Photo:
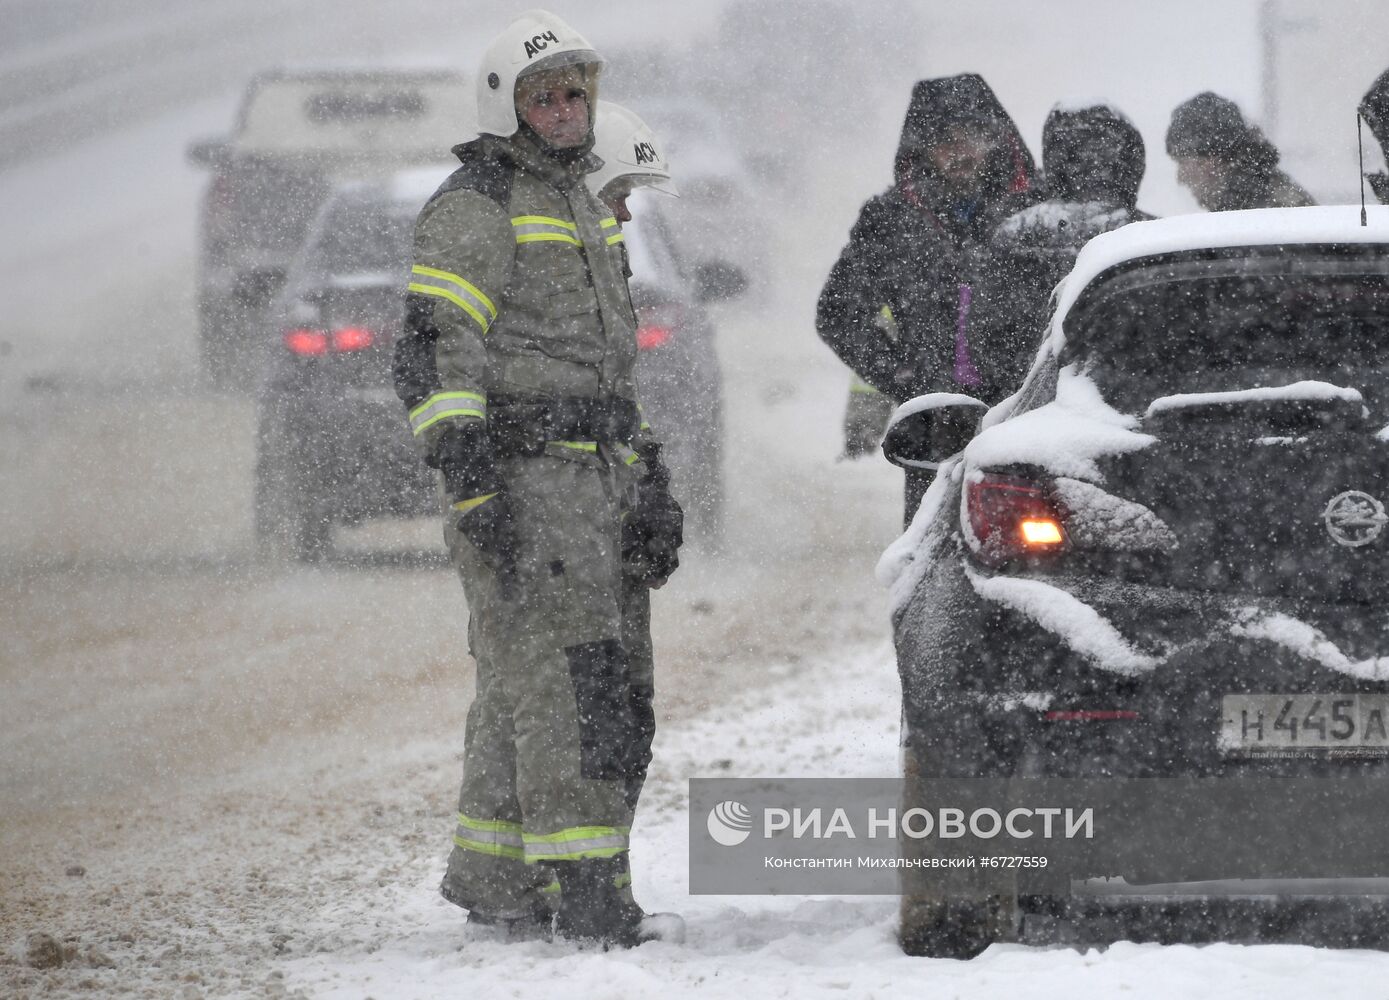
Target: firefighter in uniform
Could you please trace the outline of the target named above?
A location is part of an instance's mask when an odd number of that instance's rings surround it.
[[[632,374],[637,349],[619,225],[582,183],[593,169],[593,112],[602,60],[579,34],[551,13],[533,10],[514,21],[484,53],[477,86],[479,138],[453,149],[462,164],[427,203],[418,220],[404,331],[396,349],[395,383],[426,461],[439,470],[447,508],[445,537],[464,588],[478,680],[465,735],[464,770],[454,842],[441,892],[469,911],[469,922],[502,928],[507,936],[557,935],[610,946],[629,946],[653,936],[679,937],[679,918],[651,921],[632,899],[628,853],[633,775],[645,772],[649,700],[633,684],[623,640],[623,564],[640,565],[653,583],[673,572],[681,536],[681,512],[665,488],[669,478],[640,420]]]

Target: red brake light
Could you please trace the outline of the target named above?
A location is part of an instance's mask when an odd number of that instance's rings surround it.
[[[986,475],[966,485],[966,504],[969,526],[979,545],[979,556],[986,564],[998,565],[1013,559],[1061,550],[1066,543],[1064,516],[1041,484],[1023,478]]]
[[[339,352],[350,352],[364,350],[372,346],[375,339],[374,333],[370,330],[358,327],[345,327],[333,331],[331,341],[333,350]]]
[[[643,325],[637,331],[637,345],[639,350],[648,350],[659,346],[670,340],[673,335],[673,329],[667,326]]]
[[[329,345],[329,338],[327,333],[319,330],[303,329],[292,329],[284,332],[284,342],[289,351],[296,355],[303,356],[319,356],[327,353]]]

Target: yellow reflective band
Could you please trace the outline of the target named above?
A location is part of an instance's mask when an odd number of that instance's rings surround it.
[[[542,887],[539,891],[544,894],[559,894],[561,891],[561,887],[559,882],[556,880]]]
[[[465,838],[455,833],[453,843],[460,848],[483,854],[488,856],[521,860],[525,859],[525,849],[505,844],[480,842]]]
[[[523,833],[526,863],[614,856],[628,850],[630,827],[577,827],[546,835]]]
[[[452,303],[469,315],[481,327],[481,332],[485,335],[490,326],[490,321],[473,305],[451,290],[417,282],[410,282],[408,286],[409,291],[442,298]]]
[[[457,826],[453,839],[454,844],[463,849],[494,857],[524,860],[524,852],[520,823],[502,820],[477,820],[459,812],[457,816]]]
[[[620,232],[608,237],[606,241],[607,245],[614,245],[626,241],[623,233]]]
[[[484,420],[486,416],[486,401],[484,396],[472,392],[458,391],[437,393],[427,399],[410,412],[409,416],[412,432],[416,437],[429,427],[447,418],[463,417],[475,420]]]
[[[551,443],[558,446],[575,450],[593,453],[597,453],[597,446],[596,442],[553,441]]]
[[[480,506],[497,495],[497,492],[456,502],[452,505],[453,509],[457,511],[461,514],[465,514]]]
[[[541,216],[520,216],[511,219],[516,235],[517,244],[536,242],[563,242],[582,247],[582,243],[577,237],[577,224],[559,219]]]
[[[417,280],[413,280],[408,284],[409,291],[442,298],[457,306],[477,322],[484,335],[497,315],[496,307],[488,297],[478,288],[459,276],[446,271],[415,264],[412,268],[412,274]]]
[[[879,312],[881,317],[890,322],[894,322],[894,315],[890,306],[885,304],[879,310]]]
[[[600,221],[600,226],[603,228],[611,228],[616,227],[618,223],[615,217],[608,217]]]
[[[621,888],[632,885],[632,877],[630,872],[620,874],[614,878],[613,883],[616,888]]]
[[[436,392],[408,413],[412,420],[441,401],[454,400],[467,400],[476,402],[480,407],[485,409],[486,397],[480,394],[466,391]]]
[[[489,314],[494,320],[498,312],[490,298],[474,285],[457,275],[441,270],[420,265],[415,265],[411,268],[413,274],[435,278],[455,284],[465,292],[476,298]]]
[[[859,382],[851,383],[850,390],[851,393],[866,394],[879,394],[879,390],[869,385]]]

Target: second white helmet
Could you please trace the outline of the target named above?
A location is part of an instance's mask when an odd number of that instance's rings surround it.
[[[604,62],[587,40],[560,18],[547,11],[537,9],[525,12],[517,18],[493,40],[484,54],[479,68],[476,93],[479,132],[505,137],[515,134],[520,126],[515,104],[516,80],[532,73],[576,65],[585,65],[590,81],[590,103],[596,99],[596,80]]]
[[[594,129],[595,141],[593,152],[603,160],[603,166],[586,177],[585,182],[594,194],[601,196],[603,189],[616,180],[625,179],[631,187],[643,186],[650,187],[668,194],[678,196],[664,148],[653,132],[640,117],[627,108],[609,101],[599,101]]]

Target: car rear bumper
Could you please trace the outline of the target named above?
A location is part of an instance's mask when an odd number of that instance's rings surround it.
[[[1202,594],[1109,580],[982,575],[958,562],[935,570],[896,623],[908,741],[971,748],[949,767],[953,773],[1113,774],[1154,776],[1247,773],[1299,775],[1389,765],[1389,737],[1370,746],[1327,736],[1300,744],[1273,730],[1279,705],[1273,706],[1261,732],[1230,718],[1254,696],[1324,696],[1325,703],[1312,711],[1316,698],[1291,703],[1314,724],[1328,724],[1332,703],[1361,696],[1385,700],[1385,722],[1389,726],[1389,610],[1367,606],[1314,605],[1227,594]],[[989,748],[983,759],[968,759],[980,746]],[[1385,643],[1384,656],[1374,655],[1376,638]]]
[[[338,387],[333,391],[281,396],[272,394],[266,399],[294,442],[300,473],[345,522],[379,516],[420,516],[438,513],[437,474],[424,463],[412,440],[403,406],[389,388]]]

